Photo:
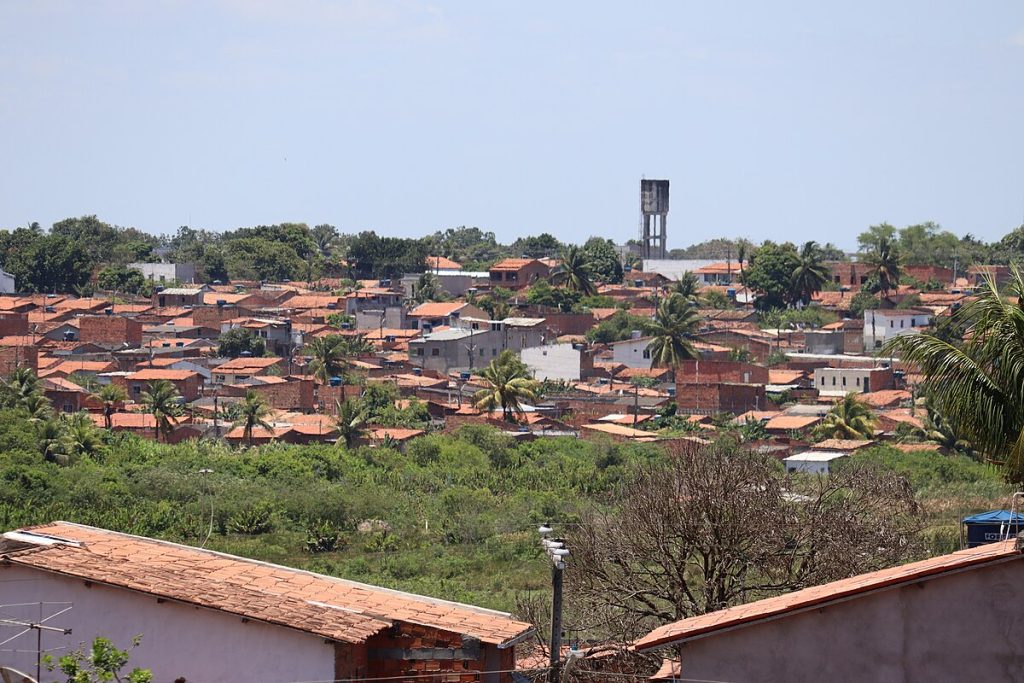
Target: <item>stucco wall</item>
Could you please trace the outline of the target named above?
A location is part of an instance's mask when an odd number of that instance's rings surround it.
[[[947,681],[1024,681],[1024,562],[1017,559],[1003,564],[968,571],[875,594],[788,617],[692,641],[682,647],[682,677],[728,681],[897,681],[903,683]]]
[[[127,646],[135,635],[142,634],[141,646],[132,652],[131,665],[153,669],[155,683],[169,683],[182,676],[190,683],[208,683],[245,681],[251,683],[330,680],[334,678],[334,647],[318,637],[257,622],[243,622],[238,617],[170,602],[158,603],[156,599],[128,591],[96,585],[88,588],[83,581],[17,567],[0,568],[0,604],[25,603],[39,601],[72,602],[74,608],[47,623],[74,630],[70,637],[48,631],[42,635],[43,648],[67,647],[73,649],[97,636],[109,638],[119,646]],[[32,674],[35,670],[35,654],[4,652],[0,653],[0,663]],[[33,607],[4,607],[2,611],[12,617],[38,619],[38,609]],[[35,650],[35,634],[30,634],[9,643],[2,649]],[[17,632],[6,626],[0,626],[0,641]],[[47,604],[44,608],[44,616],[61,607]],[[55,651],[56,657],[66,651]]]

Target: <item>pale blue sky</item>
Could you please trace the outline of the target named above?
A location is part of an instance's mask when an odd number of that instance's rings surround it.
[[[354,2],[0,1],[0,227],[93,213],[110,222],[166,233],[185,223],[216,230],[290,220],[408,237],[463,224],[494,230],[502,241],[543,231],[580,242],[593,233],[620,241],[636,236],[640,176],[671,179],[670,248],[717,236],[829,241],[852,248],[857,233],[870,223],[934,220],[955,231],[995,240],[1024,217],[1024,2],[1014,1],[760,2]]]

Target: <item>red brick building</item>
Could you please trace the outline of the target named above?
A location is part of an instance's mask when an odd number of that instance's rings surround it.
[[[143,324],[136,319],[122,316],[92,315],[85,315],[78,318],[80,341],[107,344],[121,344],[126,343],[133,348],[141,345],[143,333]]]
[[[186,401],[194,401],[201,396],[204,383],[203,376],[196,372],[185,370],[177,370],[146,368],[125,376],[116,377],[114,381],[124,386],[130,398],[137,402],[143,393],[148,391],[151,383],[160,380],[165,380],[171,382]]]

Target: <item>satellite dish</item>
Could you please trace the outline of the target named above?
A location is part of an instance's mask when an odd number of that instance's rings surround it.
[[[35,679],[28,675],[9,667],[0,667],[0,680],[3,683],[38,683]]]

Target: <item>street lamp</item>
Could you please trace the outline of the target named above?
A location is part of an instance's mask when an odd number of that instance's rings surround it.
[[[552,583],[552,609],[549,666],[550,664],[549,679],[551,683],[558,683],[561,665],[560,657],[562,626],[563,582],[563,574],[566,564],[566,559],[570,553],[565,546],[564,539],[550,537],[553,531],[551,524],[543,524],[538,528],[543,548],[551,561]]]

